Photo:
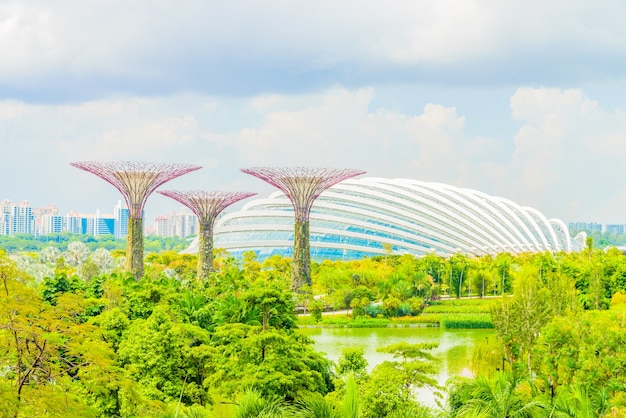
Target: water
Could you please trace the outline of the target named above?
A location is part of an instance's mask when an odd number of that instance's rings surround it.
[[[414,328],[302,328],[298,332],[309,337],[314,341],[316,350],[325,353],[328,360],[337,361],[343,349],[351,347],[362,347],[368,363],[369,372],[378,364],[386,360],[393,360],[392,354],[378,353],[376,348],[400,342],[415,343],[437,343],[438,347],[430,352],[440,359],[439,372],[434,378],[443,386],[450,377],[468,373],[474,346],[489,339],[491,343],[495,337],[494,331],[478,329],[450,330],[427,327],[418,327]],[[435,397],[429,389],[417,391],[418,398],[425,404],[432,407],[436,406]]]

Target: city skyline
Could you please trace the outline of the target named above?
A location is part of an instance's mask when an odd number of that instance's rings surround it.
[[[128,213],[127,205],[120,199],[113,207],[112,212],[104,211],[99,208],[92,212],[80,212],[73,210],[62,213],[54,203],[41,207],[34,206],[27,200],[15,202],[7,198],[0,201],[0,235],[11,235],[23,233],[34,235],[46,235],[61,232],[94,235],[113,235],[117,238],[125,237],[127,233]],[[153,219],[146,219],[145,234],[167,237],[172,236],[187,237],[197,234],[198,220],[196,215],[182,204],[178,209],[165,214],[158,215]]]
[[[509,199],[565,221],[621,222],[626,216],[626,164],[626,78],[623,68],[626,55],[626,5],[609,1],[542,2],[538,1],[491,3],[480,0],[398,1],[391,5],[370,1],[271,3],[198,2],[182,7],[179,3],[138,0],[130,8],[114,1],[80,6],[66,0],[51,2],[7,0],[0,5],[1,43],[5,65],[0,70],[0,131],[3,155],[0,194],[16,201],[28,198],[37,208],[55,201],[61,210],[85,212],[117,200],[116,191],[95,179],[75,173],[70,161],[121,161],[182,162],[205,167],[169,184],[172,189],[250,190],[264,196],[272,191],[238,172],[241,167],[261,166],[359,167],[373,177],[416,179],[478,190]],[[165,197],[152,196],[146,206],[148,220],[175,207]]]
[[[151,218],[144,216],[145,224],[144,233],[161,236],[174,236],[187,237],[197,234],[198,224],[197,216],[186,205],[180,204],[168,212],[158,214]],[[53,212],[63,217],[96,218],[106,219],[119,218],[119,209],[127,210],[126,205],[121,198],[116,201],[111,212],[97,208],[92,211],[80,212],[72,209],[63,213],[54,202],[47,205],[38,207],[31,204],[30,200],[24,199],[18,202],[7,198],[0,201],[0,208],[7,203],[18,206],[25,205],[31,207],[31,212],[37,216]],[[613,223],[590,220],[563,220],[568,227],[572,236],[579,230],[605,232],[619,234],[626,233],[626,221]],[[247,202],[240,202],[232,205],[223,214],[239,211],[241,205]],[[125,229],[125,223],[127,218],[123,218],[121,226],[116,224],[115,228]],[[118,237],[124,235],[117,230],[114,234]],[[270,194],[266,196],[256,196],[260,199],[267,198]],[[9,235],[0,230],[0,235]],[[178,216],[182,219],[172,219]]]

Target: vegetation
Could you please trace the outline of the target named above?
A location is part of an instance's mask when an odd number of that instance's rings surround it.
[[[106,235],[94,236],[82,234],[74,234],[65,232],[38,236],[27,234],[5,235],[0,235],[0,248],[9,254],[15,254],[27,252],[38,252],[50,247],[54,247],[62,251],[66,251],[68,246],[71,242],[78,241],[83,243],[92,251],[102,248],[110,251],[117,250],[126,250],[127,240],[121,238],[117,239],[112,235]],[[144,241],[146,254],[170,250],[179,252],[188,247],[190,240],[177,237],[167,237],[145,236]]]
[[[459,254],[451,259],[387,255],[358,261],[312,263],[313,285],[294,295],[291,287],[291,260],[275,256],[259,263],[251,252],[238,261],[218,250],[209,282],[196,281],[197,256],[164,251],[147,255],[142,281],[123,271],[124,252],[90,248],[78,240],[61,249],[55,246],[18,254],[0,253],[0,416],[15,417],[250,417],[255,416],[324,417],[463,417],[526,416],[530,417],[625,416],[626,410],[626,258],[619,252],[588,249],[580,253],[503,255],[472,259]],[[346,350],[335,365],[313,348],[312,341],[296,331],[297,324],[348,326],[398,326],[433,322],[444,327],[495,327],[494,337],[477,347],[470,369],[475,377],[457,377],[441,388],[434,377],[439,367],[433,344],[396,344],[378,348],[391,358],[370,368],[359,347]],[[434,409],[422,405],[414,390],[424,386],[439,395],[440,408]]]

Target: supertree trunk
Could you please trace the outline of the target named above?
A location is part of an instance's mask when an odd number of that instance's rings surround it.
[[[292,276],[292,282],[291,287],[293,291],[297,291],[303,286],[311,286],[312,282],[311,276],[310,237],[310,220],[296,220],[294,224],[294,246],[293,253]]]
[[[197,281],[200,283],[204,283],[209,279],[209,275],[213,270],[213,237],[212,224],[209,222],[201,222],[199,226],[199,233],[198,237],[199,241],[198,259],[197,272]]]
[[[312,206],[314,202],[324,190],[341,181],[364,173],[363,171],[350,169],[311,168],[301,167],[285,168],[257,167],[248,169],[244,169],[240,171],[254,176],[280,189],[290,200],[294,209],[294,239],[292,281],[291,287],[295,291],[299,291],[301,287],[312,283],[310,261],[310,240],[309,217]]]
[[[128,217],[128,229],[126,255],[125,270],[131,273],[137,281],[143,276],[144,268],[143,252],[144,246],[143,223],[143,218]]]
[[[220,213],[227,207],[238,201],[253,195],[256,193],[242,192],[208,191],[197,190],[185,191],[169,191],[158,191],[158,193],[169,197],[185,205],[198,217],[199,225],[199,233],[198,240],[199,244],[197,274],[197,279],[199,283],[204,283],[208,282],[210,274],[213,270],[213,229],[215,220]]]

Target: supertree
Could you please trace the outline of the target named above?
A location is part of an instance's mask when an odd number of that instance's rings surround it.
[[[115,162],[103,162],[88,161],[69,163],[73,166],[96,175],[113,185],[123,196],[129,210],[127,238],[126,263],[125,267],[126,271],[131,272],[137,280],[143,276],[143,256],[144,252],[143,229],[143,211],[147,199],[154,190],[164,183],[189,172],[200,169],[200,166],[174,163],[159,163],[123,161]]]
[[[214,223],[218,215],[226,208],[236,202],[256,194],[251,192],[204,191],[200,190],[184,191],[179,191],[165,190],[167,191],[156,191],[181,203],[187,207],[198,217],[199,225],[199,247],[198,256],[197,279],[201,283],[207,280],[210,272],[213,271],[213,231]]]
[[[322,192],[333,185],[345,179],[365,173],[364,171],[349,169],[317,168],[294,167],[290,168],[256,167],[242,170],[241,171],[256,177],[280,189],[290,200],[294,208],[295,217],[294,224],[294,241],[292,275],[292,290],[297,291],[304,285],[311,285],[310,246],[310,239],[309,216],[313,203]]]

